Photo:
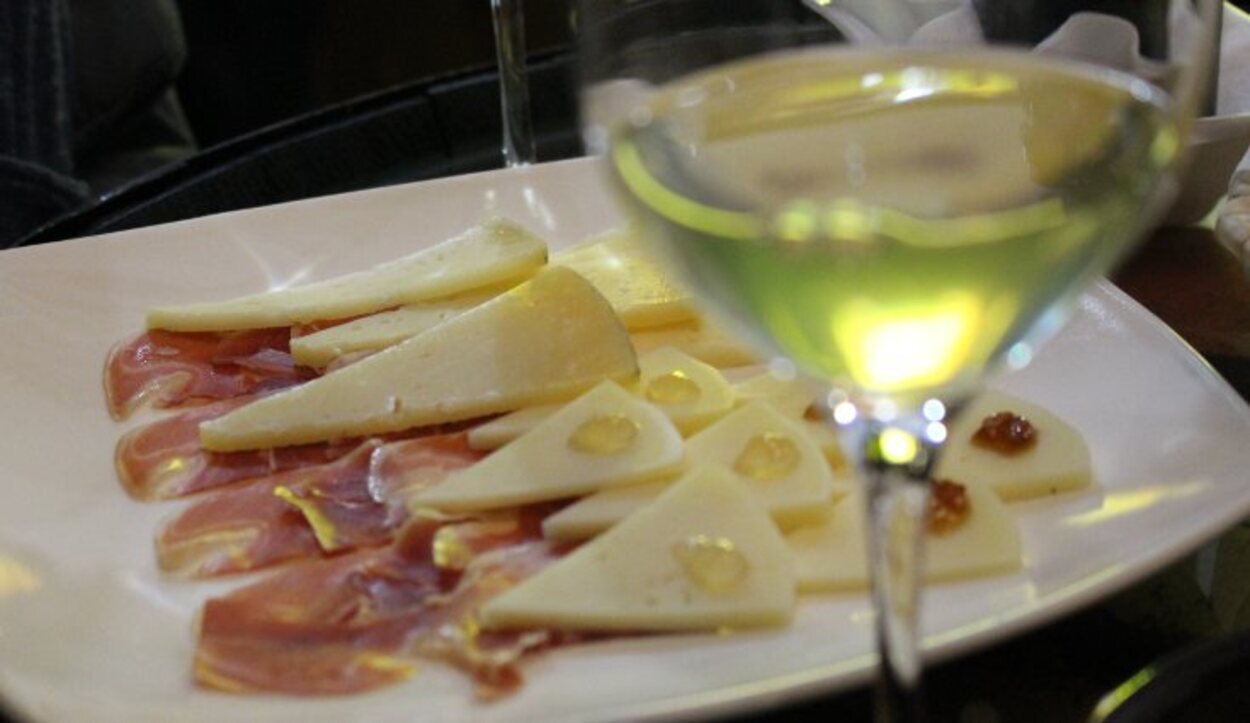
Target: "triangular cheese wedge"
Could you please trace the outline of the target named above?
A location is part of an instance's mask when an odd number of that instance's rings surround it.
[[[822,517],[834,494],[834,478],[822,453],[799,422],[786,418],[767,403],[754,402],[733,412],[688,440],[685,448],[690,465],[720,465],[730,470],[754,492],[779,524],[786,528]]]
[[[494,219],[439,244],[364,271],[309,284],[223,301],[151,309],[147,316],[147,327],[183,331],[211,331],[286,326],[295,323],[351,317],[526,277],[546,262],[546,243],[522,227],[502,219]]]
[[[724,368],[751,364],[759,361],[759,355],[744,343],[719,328],[704,322],[683,322],[670,325],[633,331],[630,337],[639,356],[664,347],[673,347],[693,357],[718,368]]]
[[[640,377],[638,385],[630,385],[636,393],[666,413],[683,435],[689,435],[730,410],[734,402],[732,389],[718,370],[671,348],[664,348],[652,352],[639,360]],[[468,432],[469,446],[478,450],[494,450],[520,437],[559,409],[557,404],[524,408],[477,426]]]
[[[1091,483],[1092,469],[1089,449],[1078,431],[1039,405],[998,391],[988,390],[967,405],[950,428],[945,447],[934,472],[934,477],[988,486],[1006,500],[1019,500],[1085,488]],[[1036,429],[1036,443],[1024,452],[1008,455],[973,445],[972,438],[984,419],[1001,411],[1008,411],[1027,419]]]
[[[524,284],[421,335],[293,389],[261,399],[201,426],[201,442],[206,449],[217,451],[274,447],[345,437],[362,436],[460,420],[571,398],[607,378],[626,379],[636,374],[636,360],[624,329],[602,296],[582,278],[568,269],[545,269]]]
[[[481,424],[468,431],[467,435],[469,447],[481,451],[492,451],[500,448],[524,435],[560,409],[561,405],[557,404],[526,407]]]
[[[472,466],[454,473],[438,485],[426,489],[411,500],[410,506],[452,511],[488,509],[577,496],[612,486],[625,485],[679,472],[683,462],[682,439],[665,414],[611,382],[605,382],[541,422],[536,428]]]
[[[402,307],[368,316],[292,339],[290,345],[292,357],[299,365],[320,368],[325,367],[338,358],[348,354],[377,351],[394,345],[447,321],[505,291],[505,287],[492,287],[488,290],[469,292],[451,297]]]
[[[691,295],[672,282],[669,276],[640,247],[640,240],[629,229],[618,229],[602,234],[576,247],[552,254],[551,265],[567,266],[587,278],[609,301],[626,326],[631,329],[646,328],[694,319],[695,313]]]
[[[1022,566],[1021,542],[1015,521],[1002,501],[988,488],[965,484],[969,502],[968,517],[962,525],[945,534],[926,537],[926,579],[932,583],[1013,572]],[[832,515],[822,523],[797,529],[787,534],[787,541],[796,556],[796,570],[800,591],[864,589],[868,584],[863,501],[860,491],[856,491],[837,502]]]
[[[833,476],[818,445],[805,435],[810,434],[804,423],[785,419],[763,402],[756,402],[750,407],[733,413],[686,442],[687,462],[692,466],[721,466],[731,469],[779,524],[786,527],[811,523],[827,517],[834,491],[850,489],[856,482],[848,472]],[[543,525],[544,535],[551,539],[566,541],[581,540],[598,534],[650,503],[662,493],[667,483],[662,481],[657,484],[634,485],[596,492],[547,517]]]
[[[792,617],[795,598],[793,560],[780,533],[744,487],[725,470],[701,467],[674,484],[654,503],[521,584],[488,602],[481,610],[482,623],[493,628],[547,628],[596,631],[617,630],[640,631],[702,630],[784,624]]]
[[[759,400],[768,402],[778,411],[787,417],[800,418],[811,407],[816,397],[817,391],[807,379],[796,375],[785,379],[767,370],[761,373],[732,385],[739,404],[743,405]]]
[[[638,361],[640,372],[637,393],[666,413],[683,435],[691,434],[726,414],[733,407],[735,399],[733,390],[720,372],[715,368],[671,347],[663,347],[640,357]]]
[[[579,500],[544,519],[543,524],[543,534],[548,539],[567,542],[578,541],[591,538],[612,527],[642,508],[652,503],[672,484],[671,479],[602,490]]]

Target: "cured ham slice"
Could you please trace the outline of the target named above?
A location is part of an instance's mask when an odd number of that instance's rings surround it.
[[[290,329],[283,327],[223,333],[186,333],[151,329],[114,348],[106,361],[104,383],[109,412],[116,419],[124,419],[143,406],[164,408],[208,400],[225,399],[283,389],[313,378],[313,371],[295,365],[289,351]]]
[[[415,658],[440,658],[470,673],[481,696],[488,697],[508,692],[521,683],[517,663],[526,652],[575,639],[541,630],[518,633],[483,633],[477,623],[476,612],[484,602],[556,560],[560,550],[541,540],[540,511],[529,509],[469,520],[445,522],[420,516],[412,521],[394,545],[291,568],[263,581],[206,603],[202,616],[194,668],[196,681],[203,686],[233,692],[276,692],[292,694],[344,694],[370,690],[411,676]]]
[[[199,424],[222,415],[253,400],[254,395],[216,402],[182,412],[133,430],[119,440],[115,453],[115,462],[120,483],[132,498],[145,501],[172,499],[225,486],[239,481],[304,467],[332,462],[356,448],[361,440],[350,440],[328,443],[226,453],[204,451],[199,442]]]
[[[254,570],[290,560],[323,556],[362,547],[386,544],[407,517],[400,486],[437,483],[449,471],[469,465],[482,455],[469,449],[464,433],[420,438],[383,445],[380,440],[367,440],[336,461],[274,474],[222,490],[192,505],[164,526],[157,538],[157,557],[162,570],[197,578]],[[372,471],[377,464],[390,470],[383,482]]]

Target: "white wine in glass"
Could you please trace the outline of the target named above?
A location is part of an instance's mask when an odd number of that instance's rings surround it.
[[[697,0],[625,3],[589,0],[583,3],[585,92],[590,139],[607,139],[607,162],[624,206],[715,313],[765,347],[831,382],[833,420],[853,440],[866,490],[876,640],[882,661],[879,715],[886,720],[922,719],[918,623],[930,471],[945,438],[948,420],[1003,359],[1026,364],[1036,343],[1057,329],[1082,289],[1110,266],[1167,206],[1207,54],[1203,42],[1218,3],[1180,1],[1165,13],[1189,31],[1153,56],[1118,64],[1095,46],[1086,53],[1037,52],[1021,38],[1058,37],[1047,47],[1078,47],[1090,23],[1123,39],[1136,34],[1138,18],[1108,15],[1106,2],[1095,15],[1057,15],[1051,4],[1028,1],[949,3],[950,13],[934,15],[933,3],[821,1],[863,44],[822,40],[808,18],[789,15],[796,3],[753,3],[778,9],[747,22],[694,12]],[[906,43],[929,23],[978,23],[975,41]],[[606,105],[603,89],[629,89]],[[871,32],[884,18],[890,32]]]

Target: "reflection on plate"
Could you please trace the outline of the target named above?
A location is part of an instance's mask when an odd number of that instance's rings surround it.
[[[154,568],[150,536],[158,521],[177,507],[135,504],[121,492],[112,474],[112,445],[123,428],[106,417],[99,371],[110,344],[139,328],[147,306],[236,295],[362,268],[456,232],[489,213],[506,214],[544,233],[556,246],[569,245],[618,223],[593,161],[580,160],[321,199],[0,254],[0,395],[4,434],[0,436],[0,700],[35,719],[137,721],[411,719],[500,721],[630,719],[739,711],[851,686],[868,678],[871,662],[867,600],[858,596],[809,597],[789,629],[727,636],[678,636],[629,639],[554,651],[528,665],[528,685],[516,696],[492,705],[475,704],[463,676],[431,662],[407,683],[365,696],[337,699],[229,696],[197,690],[189,684],[193,615],[202,599],[237,583],[185,583],[163,579]],[[1250,512],[1250,486],[1242,481],[1250,463],[1250,412],[1241,400],[1161,324],[1109,285],[1086,294],[1074,323],[1040,353],[1032,367],[997,380],[998,387],[1039,401],[1078,427],[1090,442],[1099,484],[1097,490],[1018,506],[1028,566],[1022,574],[932,588],[926,599],[927,644],[934,658],[958,654],[1020,632],[1094,600],[1147,575]]]

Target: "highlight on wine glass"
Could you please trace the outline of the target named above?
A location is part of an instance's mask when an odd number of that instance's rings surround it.
[[[992,370],[1029,363],[1036,345],[1059,328],[1079,294],[1165,214],[1176,191],[1190,127],[1208,97],[1218,3],[1204,0],[1081,3],[1032,1],[776,0],[734,4],[680,0],[582,0],[583,129],[588,147],[602,152],[622,205],[663,257],[723,322],[831,384],[830,415],[857,448],[865,501],[885,717],[904,720],[920,714],[917,616],[930,471],[941,450],[948,423]]]

